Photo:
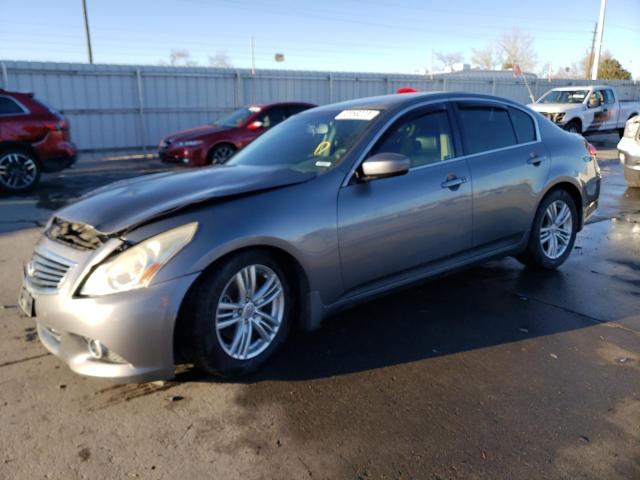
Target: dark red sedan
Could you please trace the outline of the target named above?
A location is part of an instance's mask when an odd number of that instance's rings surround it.
[[[69,124],[65,117],[35,98],[32,93],[11,92],[0,89],[0,190],[16,193],[28,191],[38,183],[41,172],[59,171],[72,165],[76,158],[76,148],[70,139]]]
[[[315,106],[307,103],[293,102],[262,105],[253,105],[239,109],[209,125],[197,127],[167,136],[161,142],[159,148],[159,156],[162,161],[191,166],[199,166],[225,163],[233,154],[247,145],[265,131],[291,116]]]

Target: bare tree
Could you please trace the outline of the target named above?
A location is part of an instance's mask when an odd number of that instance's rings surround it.
[[[434,53],[435,58],[441,63],[442,68],[450,67],[457,63],[462,63],[464,58],[462,52],[452,52],[448,53],[440,51]]]
[[[185,49],[172,49],[170,55],[170,59],[169,64],[172,66],[197,66],[198,62],[191,59],[189,51]]]
[[[492,70],[500,64],[499,53],[493,45],[489,45],[484,48],[478,49],[472,49],[472,56],[471,60],[473,64],[484,69]]]
[[[534,48],[534,38],[527,32],[518,28],[514,28],[509,32],[504,33],[498,42],[498,46],[501,63],[503,68],[511,68],[517,63],[523,71],[530,71],[534,69],[537,62],[537,55]]]
[[[226,52],[222,52],[218,51],[215,56],[209,56],[208,61],[209,59],[209,66],[219,68],[234,68],[230,58]]]

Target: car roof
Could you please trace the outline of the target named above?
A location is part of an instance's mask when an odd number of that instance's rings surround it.
[[[430,100],[436,101],[440,100],[445,101],[450,100],[453,98],[458,99],[495,101],[512,105],[519,105],[518,103],[502,97],[464,92],[457,92],[424,92],[393,94],[371,97],[362,98],[335,103],[323,106],[317,109],[341,109],[345,110],[352,109],[391,110],[401,109]]]
[[[299,105],[304,106],[315,107],[316,105],[308,102],[292,101],[288,101],[286,102],[263,103],[259,103],[251,104],[247,105],[247,108],[253,107],[257,107],[262,109],[264,108],[268,108],[276,106],[284,106]]]
[[[608,85],[573,85],[575,86],[571,86],[557,87],[552,89],[552,90],[559,91],[569,91],[579,90],[602,89],[607,88],[611,89],[612,87]]]

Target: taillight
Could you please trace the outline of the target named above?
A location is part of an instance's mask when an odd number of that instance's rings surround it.
[[[594,145],[593,145],[585,140],[585,146],[590,156],[594,159],[596,159],[597,155],[597,150]]]
[[[66,119],[64,118],[60,118],[62,119],[57,119],[54,121],[49,121],[45,122],[45,124],[46,128],[52,131],[59,131],[57,132],[63,131],[68,129],[68,123]]]

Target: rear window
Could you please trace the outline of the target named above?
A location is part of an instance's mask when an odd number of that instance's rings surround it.
[[[507,110],[501,108],[490,106],[479,106],[475,105],[471,106],[459,104],[458,111],[461,123],[461,128],[467,152],[467,154],[473,154],[506,147],[518,144]]]
[[[8,97],[0,96],[0,115],[6,115],[19,114],[24,113],[23,109],[12,99]]]
[[[608,89],[605,89],[604,91],[603,89],[605,101],[606,104],[614,104],[615,102],[615,98],[613,93],[612,90]]]
[[[519,109],[511,108],[509,110],[511,118],[517,138],[518,143],[524,143],[531,142],[536,140],[536,135],[534,122],[530,116]]]

